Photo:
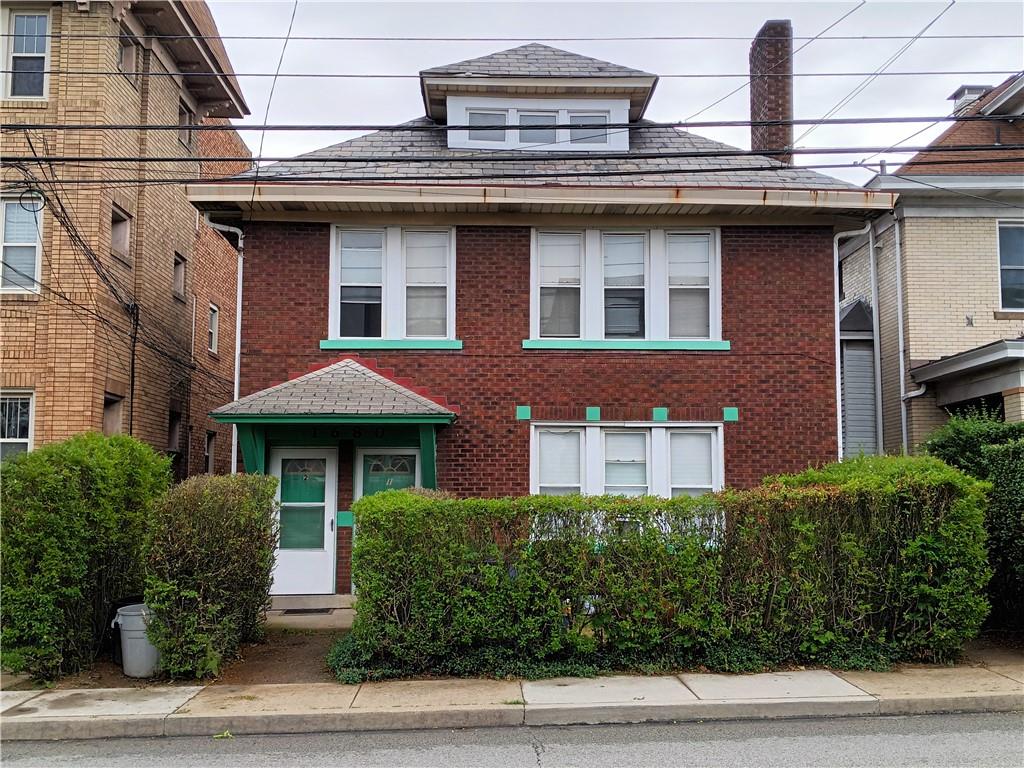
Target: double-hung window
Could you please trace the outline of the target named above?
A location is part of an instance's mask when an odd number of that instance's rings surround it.
[[[721,340],[721,296],[718,235],[717,230],[563,231],[535,230],[533,240],[531,340],[540,340],[538,344],[523,343],[525,347],[572,346],[574,340],[614,347],[617,341],[637,349],[652,341],[652,348],[685,348],[693,343],[720,342],[719,346],[702,346],[693,348],[728,349],[728,343]]]
[[[638,496],[651,495],[664,497],[697,496],[723,488],[723,475],[720,424],[705,424],[636,422],[616,424],[534,424],[531,456],[531,492],[549,495],[573,494]]]
[[[44,98],[46,94],[47,77],[46,73],[49,47],[49,17],[48,13],[10,11],[8,18],[8,32],[7,83],[5,96],[12,98]]]
[[[331,263],[331,300],[329,314],[329,340],[385,339],[398,340],[408,339],[439,340],[454,339],[454,234],[450,228],[404,228],[391,226],[378,229],[336,227]]]
[[[10,456],[31,450],[32,444],[32,423],[33,397],[31,392],[16,392],[2,391],[0,395],[0,461]]]
[[[998,226],[998,238],[1000,277],[1001,308],[1005,310],[1024,310],[1024,221],[1019,222],[1000,222]]]
[[[0,239],[2,243],[2,271],[0,275],[0,290],[12,292],[38,292],[40,274],[40,210],[42,203],[38,198],[23,197],[16,199],[3,199],[0,203],[2,210],[0,221]]]

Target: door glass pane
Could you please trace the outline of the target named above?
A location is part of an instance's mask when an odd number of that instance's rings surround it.
[[[443,337],[447,335],[447,288],[442,286],[409,286],[407,290],[406,325],[406,335],[412,337]]]
[[[366,454],[363,460],[363,496],[387,490],[408,488],[415,486],[416,456],[412,454]]]
[[[506,113],[481,112],[468,112],[468,126],[504,126],[506,122]],[[473,129],[469,132],[469,139],[478,141],[505,142],[505,129]]]
[[[326,497],[326,458],[286,458],[282,460],[281,481],[281,503],[312,502],[324,503]]]
[[[707,432],[671,432],[670,440],[671,486],[712,486],[712,434]]]
[[[674,288],[669,291],[669,338],[710,338],[710,328],[709,290],[705,288]]]
[[[324,505],[319,506],[282,506],[280,513],[280,532],[279,549],[324,549]]]

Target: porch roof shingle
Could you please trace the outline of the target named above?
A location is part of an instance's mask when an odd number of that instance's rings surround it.
[[[419,393],[352,359],[345,359],[269,388],[253,393],[212,411],[213,417],[256,416],[278,417],[283,416],[365,416],[388,417],[441,416],[454,417],[457,413],[433,399]]]

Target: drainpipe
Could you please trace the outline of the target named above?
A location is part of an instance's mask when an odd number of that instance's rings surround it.
[[[869,239],[869,258],[871,293],[872,309],[872,327],[875,406],[876,414],[875,422],[876,426],[876,454],[881,456],[884,452],[882,402],[882,390],[880,336],[880,314],[879,291],[874,224],[873,221],[868,233]]]
[[[898,352],[901,434],[901,449],[903,454],[908,453],[908,414],[906,402],[909,398],[906,388],[905,346],[903,300],[901,232],[898,211],[894,211],[894,245],[896,280]],[[924,394],[925,387],[921,387],[912,397],[916,397]]]
[[[840,328],[840,299],[839,282],[840,256],[839,243],[841,239],[845,239],[868,233],[872,227],[871,222],[867,222],[862,229],[835,233],[834,238],[834,259],[833,268],[834,290],[834,343],[835,365],[835,385],[837,433],[838,443],[837,453],[839,461],[843,459],[843,453],[842,392],[841,351]]]
[[[240,394],[240,370],[241,348],[244,247],[244,233],[241,228],[218,223],[211,220],[209,212],[205,212],[203,218],[206,225],[217,231],[231,233],[237,236],[236,298],[235,335],[233,393],[233,399],[238,401]],[[237,425],[232,424],[231,467],[231,473],[236,474],[238,470],[238,436]]]

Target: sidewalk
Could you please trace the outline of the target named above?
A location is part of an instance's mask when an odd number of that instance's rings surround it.
[[[651,722],[1024,710],[1024,655],[1004,652],[984,667],[909,668],[883,673],[814,670],[746,675],[687,674],[655,677],[620,676],[589,679],[569,678],[538,681],[450,680],[402,681],[348,685],[329,683],[240,685],[0,692],[0,735],[7,740],[54,739],[278,733]]]

